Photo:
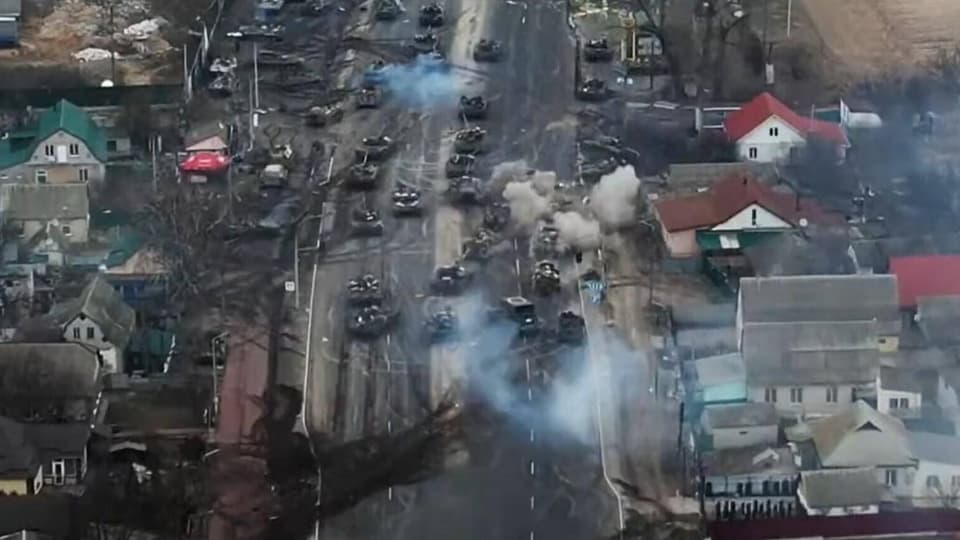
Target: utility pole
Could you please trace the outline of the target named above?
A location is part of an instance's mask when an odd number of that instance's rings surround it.
[[[786,27],[786,37],[790,38],[791,33],[792,19],[792,6],[793,0],[787,0],[787,4]]]
[[[253,43],[253,64],[254,90],[253,88],[254,96],[254,108],[258,110],[260,106],[259,97],[259,85],[258,62],[258,44],[255,40]]]
[[[152,172],[152,179],[153,189],[155,193],[158,191],[158,174],[157,169],[158,163],[157,156],[161,139],[161,135],[154,135],[150,141]]]
[[[111,66],[111,80],[114,86],[117,85],[116,58],[116,52],[117,46],[115,38],[114,5],[116,0],[109,0],[109,24],[111,37],[112,49],[110,52]]]
[[[299,253],[300,249],[299,242],[299,231],[301,223],[297,222],[294,227],[294,258],[293,262],[294,278],[294,285],[295,307],[298,311],[300,307],[300,291],[299,284],[300,286],[299,267]]]

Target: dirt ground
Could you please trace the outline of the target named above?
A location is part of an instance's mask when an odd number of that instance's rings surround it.
[[[864,79],[910,67],[922,67],[939,49],[956,47],[960,42],[955,30],[960,21],[960,3],[956,0],[802,0],[799,4],[803,11],[794,15],[811,23],[818,37],[810,45],[830,56],[839,76],[848,80]],[[804,39],[799,34],[793,39]]]

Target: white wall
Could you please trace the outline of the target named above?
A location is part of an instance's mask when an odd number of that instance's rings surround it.
[[[919,416],[922,403],[922,397],[920,393],[891,390],[887,390],[878,387],[877,398],[877,410],[882,413],[894,415],[900,417],[910,417]],[[891,398],[897,400],[898,404],[904,399],[908,400],[907,407],[901,407],[891,408],[890,403]]]
[[[72,244],[79,244],[86,243],[88,239],[89,230],[87,217],[70,219],[36,220],[9,220],[13,223],[22,227],[24,239],[30,239],[37,233],[43,230],[48,230],[48,227],[52,227],[62,230],[63,225],[69,226],[70,230],[70,235],[66,237]]]
[[[670,232],[662,227],[662,236],[669,252],[670,256],[679,258],[692,257],[699,253],[699,249],[696,242],[696,230],[692,229]]]
[[[771,116],[750,132],[737,141],[736,145],[739,159],[743,161],[766,162],[773,162],[788,161],[791,148],[804,146],[806,142],[804,137],[785,122],[778,117]],[[757,152],[756,157],[750,157],[750,148],[755,148]],[[771,129],[776,129],[776,135],[771,134]]]
[[[766,388],[776,388],[776,401],[772,401],[779,413],[791,416],[823,416],[837,413],[847,408],[853,401],[854,384],[842,384],[834,385],[837,391],[837,402],[827,402],[827,395],[829,385],[802,385],[802,401],[798,403],[791,402],[791,386],[777,386],[769,387],[752,385],[748,386],[748,400],[754,402],[766,402]]]
[[[713,449],[737,448],[767,443],[776,445],[778,434],[778,425],[771,425],[769,426],[753,426],[738,428],[715,429],[708,431],[712,436]]]
[[[710,229],[716,231],[735,231],[757,229],[792,229],[791,225],[761,206],[756,204],[752,204],[726,221]],[[753,219],[753,212],[756,212],[756,220]]]
[[[90,319],[85,317],[78,317],[66,325],[63,335],[65,341],[82,343],[98,349],[103,362],[103,366],[106,371],[113,372],[120,372],[123,370],[122,359],[113,344],[105,340],[102,330],[97,323]],[[93,334],[92,338],[88,337],[88,330],[92,330]],[[75,337],[75,330],[79,331],[79,338]]]
[[[915,506],[930,507],[958,506],[960,502],[960,466],[953,464],[947,464],[928,461],[919,461],[911,492],[912,501]],[[939,488],[928,488],[927,483],[929,476],[937,477],[939,481]]]
[[[875,514],[879,513],[879,506],[875,504],[871,505],[843,507],[835,507],[827,509],[823,509],[809,508],[804,504],[807,514],[813,516],[841,516],[854,515]]]

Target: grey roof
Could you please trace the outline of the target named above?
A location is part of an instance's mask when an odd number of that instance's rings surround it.
[[[785,447],[777,448],[761,445],[748,447],[721,449],[702,453],[702,462],[706,476],[722,476],[743,475],[763,473],[776,474],[791,474],[797,472],[792,451]]]
[[[908,433],[899,419],[878,412],[862,401],[857,401],[845,411],[814,423],[810,427],[811,434],[821,466],[828,467],[894,466],[913,464],[914,458],[908,440]]]
[[[918,432],[909,432],[909,438],[912,450],[917,460],[952,465],[960,465],[960,437],[942,434],[916,431]]]
[[[5,215],[7,219],[22,220],[81,219],[89,216],[89,200],[86,184],[5,184],[0,187],[0,209]]]
[[[755,245],[744,247],[743,252],[757,276],[821,275],[850,274],[855,271],[855,266],[848,252],[849,242],[845,235],[831,234],[822,234],[810,235],[809,228],[804,235],[796,234],[782,234],[765,240]]]
[[[775,165],[768,163],[736,162],[727,162],[725,163],[704,163],[670,164],[667,170],[667,182],[675,190],[695,190],[699,188],[707,187],[716,182],[732,175],[748,175],[769,181],[775,181],[779,176],[778,171]]]
[[[862,269],[870,269],[877,273],[884,273],[889,271],[889,258],[916,255],[951,254],[960,254],[960,234],[950,234],[911,236],[855,240],[851,245],[858,266]]]
[[[853,322],[744,323],[741,347],[749,384],[771,384],[865,382],[874,380],[879,363],[879,352],[877,348],[877,331],[875,322]]]
[[[22,11],[21,0],[0,0],[0,16],[15,17],[21,16]]]
[[[740,307],[744,322],[859,321],[875,320],[879,323],[878,331],[881,335],[898,334],[900,330],[899,304],[896,277],[892,275],[822,275],[815,276],[749,277],[740,279]]]
[[[882,367],[880,371],[880,387],[885,390],[919,393],[923,392],[923,386],[920,379],[920,374],[915,370],[903,368]]]
[[[82,454],[91,434],[89,422],[70,422],[68,423],[53,423],[25,424],[26,436],[31,445],[39,455],[43,461],[57,457],[62,457]]]
[[[0,344],[0,399],[32,391],[39,387],[51,392],[65,393],[74,396],[95,397],[98,389],[99,363],[99,356],[94,350],[78,343],[32,343],[10,342]],[[29,388],[23,386],[25,377],[32,383]]]
[[[66,540],[81,537],[81,527],[85,522],[80,519],[79,498],[64,494],[42,494],[27,496],[6,496],[0,506],[0,536],[25,531],[35,532],[53,540]]]
[[[852,468],[848,469],[807,471],[800,473],[801,479],[797,494],[808,508],[826,509],[838,507],[861,506],[879,504],[889,499],[889,495],[885,487],[878,480],[875,470],[868,468]]]
[[[700,387],[717,385],[734,382],[745,382],[746,375],[742,358],[738,352],[701,358],[686,363],[692,368]]]
[[[960,343],[960,334],[957,330],[960,325],[960,296],[918,297],[916,321],[924,336],[928,341],[938,344],[955,344]]]
[[[0,478],[19,479],[30,477],[35,473],[39,460],[36,452],[28,439],[23,425],[6,417],[0,417]]]
[[[705,408],[703,420],[705,427],[717,429],[777,425],[778,416],[772,403],[745,403],[740,404],[709,406]]]

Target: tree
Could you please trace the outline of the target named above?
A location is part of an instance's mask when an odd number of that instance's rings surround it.
[[[679,44],[685,36],[681,36],[673,29],[668,26],[667,10],[669,5],[669,0],[634,0],[646,19],[645,23],[639,26],[638,30],[642,32],[648,32],[657,38],[660,42],[664,56],[669,66],[674,96],[684,96],[683,79],[683,72],[684,68],[680,53]]]

